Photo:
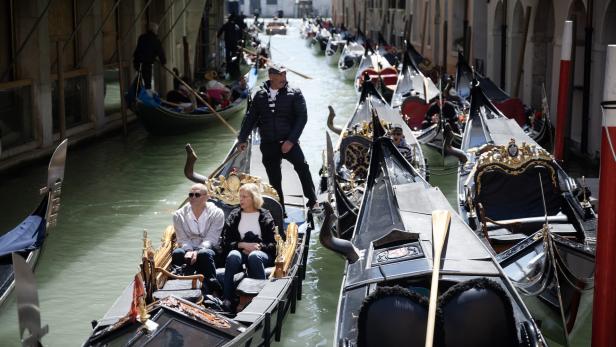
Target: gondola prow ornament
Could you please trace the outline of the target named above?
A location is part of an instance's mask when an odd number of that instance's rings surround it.
[[[18,315],[21,342],[23,347],[31,347],[42,346],[41,341],[42,337],[48,333],[49,329],[48,325],[41,326],[41,321],[36,280],[32,270],[21,256],[12,252],[12,260],[15,273],[15,283],[17,299]],[[26,329],[29,335],[25,335]]]

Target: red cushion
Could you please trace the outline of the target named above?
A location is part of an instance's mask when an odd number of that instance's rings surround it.
[[[393,67],[387,67],[383,69],[382,69],[380,74],[381,78],[382,79],[385,86],[391,86],[395,87],[397,83],[398,75],[397,70]]]
[[[423,100],[413,97],[409,97],[404,100],[401,107],[401,112],[408,125],[411,129],[420,129],[425,118],[425,115],[430,105],[425,103]]]
[[[521,100],[516,98],[511,98],[499,103],[494,104],[507,118],[515,119],[517,123],[521,126],[525,125],[526,123],[524,108],[524,106]]]

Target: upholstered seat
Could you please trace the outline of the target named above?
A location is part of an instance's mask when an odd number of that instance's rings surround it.
[[[366,178],[370,158],[369,154],[370,140],[364,137],[356,135],[350,135],[352,136],[347,136],[342,139],[339,152],[340,154],[340,161],[346,168],[352,172],[356,179],[361,179]]]
[[[201,282],[198,282],[196,288],[193,288],[192,281],[188,280],[167,280],[164,285],[163,288],[156,291],[153,294],[154,299],[159,300],[171,295],[193,302],[197,303],[201,301],[203,297],[201,289]]]
[[[174,274],[162,268],[156,267],[154,271],[155,274],[160,273],[163,277],[163,283],[162,288],[156,289],[152,294],[155,299],[161,299],[170,295],[172,295],[193,302],[197,303],[201,302],[203,298],[202,291],[203,279],[204,281],[203,275],[199,274],[186,276],[182,276]]]

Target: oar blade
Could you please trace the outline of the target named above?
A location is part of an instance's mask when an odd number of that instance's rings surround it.
[[[449,228],[450,223],[451,219],[451,215],[450,211],[446,210],[436,210],[432,212],[433,239],[433,246],[435,250],[437,249],[442,250]]]

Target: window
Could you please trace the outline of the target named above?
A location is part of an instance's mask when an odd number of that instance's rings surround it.
[[[398,3],[397,8],[400,9],[404,9],[402,10],[406,9],[406,0],[398,0],[397,3]]]
[[[266,0],[266,4],[269,5],[277,5],[278,1],[277,3],[277,0]]]
[[[88,107],[87,102],[88,98],[87,91],[87,75],[83,74],[83,75],[65,79],[64,83],[65,103],[65,119],[66,129],[89,122],[88,113]],[[58,96],[57,80],[52,82],[52,105],[53,109],[52,114],[53,132],[59,132]]]

